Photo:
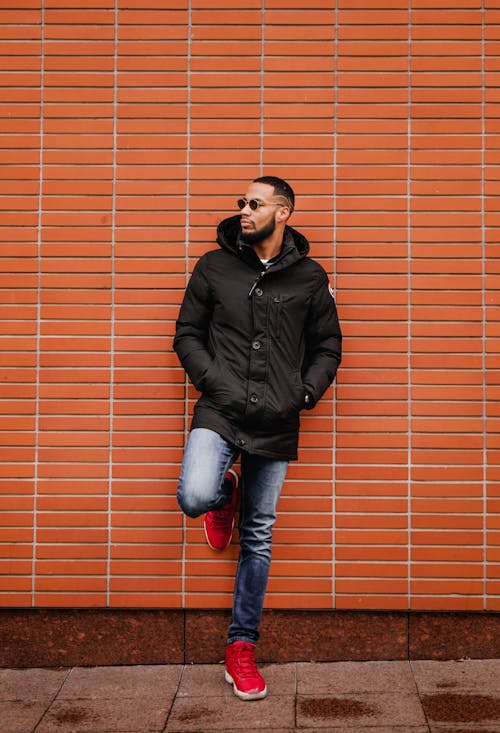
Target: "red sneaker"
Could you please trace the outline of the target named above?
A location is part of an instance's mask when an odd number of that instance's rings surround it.
[[[205,533],[208,545],[214,550],[220,552],[226,549],[231,540],[238,497],[238,476],[235,471],[230,469],[227,473],[225,479],[231,483],[233,488],[231,501],[224,505],[218,510],[207,512],[204,518],[204,525]]]
[[[238,641],[226,646],[226,665],[225,678],[228,683],[233,685],[234,694],[241,699],[247,701],[261,699],[267,695],[267,690],[265,681],[257,669],[254,657],[254,645],[250,643],[242,641]]]

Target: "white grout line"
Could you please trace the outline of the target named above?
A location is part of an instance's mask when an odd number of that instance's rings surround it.
[[[487,497],[487,459],[487,430],[488,426],[487,415],[487,385],[486,376],[487,320],[486,285],[486,231],[485,208],[486,204],[485,197],[485,148],[486,144],[485,123],[485,90],[486,86],[485,71],[485,5],[483,0],[481,10],[482,26],[481,49],[481,82],[482,86],[481,109],[482,122],[481,137],[481,228],[482,250],[481,254],[482,262],[482,367],[483,393],[482,398],[483,404],[482,408],[483,414],[483,475],[482,479],[483,487],[483,610],[487,609]]]
[[[186,108],[186,185],[185,208],[185,285],[187,286],[189,279],[189,250],[190,228],[190,187],[191,165],[190,159],[191,141],[191,48],[192,26],[192,2],[188,0],[187,52],[186,87],[187,91]],[[181,568],[181,607],[185,609],[185,599],[186,591],[185,587],[186,565],[186,516],[182,512],[182,545]],[[187,374],[184,374],[184,445],[186,444],[188,436],[189,410],[188,391],[189,384]]]
[[[33,526],[32,549],[31,582],[31,604],[35,607],[36,579],[36,557],[38,534],[38,493],[39,439],[40,407],[40,353],[41,331],[41,304],[42,222],[43,194],[43,172],[44,124],[44,86],[45,78],[44,74],[45,58],[45,2],[41,1],[41,40],[40,63],[40,115],[39,180],[37,234],[37,266],[36,349],[35,418],[34,430],[35,434],[33,484]]]
[[[264,173],[264,137],[265,131],[264,126],[265,92],[265,0],[262,0],[261,11],[261,46],[260,69],[260,140],[259,163],[259,174],[261,177]]]
[[[407,408],[408,412],[407,419],[407,606],[409,611],[411,604],[411,590],[412,568],[411,556],[412,510],[411,504],[412,500],[412,431],[411,427],[412,409],[412,366],[411,362],[412,350],[412,340],[411,333],[412,321],[411,298],[412,294],[411,269],[411,173],[412,111],[411,51],[412,33],[412,4],[410,0],[408,7],[407,72],[408,83],[407,94],[407,187],[407,288],[407,369]]]
[[[333,85],[334,98],[333,103],[333,159],[332,163],[333,167],[332,228],[332,244],[333,276],[335,291],[337,290],[337,248],[336,244],[337,228],[337,130],[338,108],[338,34],[339,30],[337,1],[333,5],[334,15],[334,31],[333,52],[334,56]],[[336,477],[337,433],[337,422],[336,405],[337,386],[335,382],[332,399],[333,430],[332,441],[332,493],[331,504],[332,526],[332,537],[331,541],[332,553],[331,557],[332,589],[332,609],[336,608]]]
[[[117,164],[117,99],[118,95],[117,64],[118,29],[118,0],[114,2],[114,45],[113,68],[113,149],[112,170],[113,174],[111,212],[111,297],[110,344],[110,369],[109,420],[109,444],[107,514],[107,551],[106,574],[106,607],[110,606],[111,545],[112,525],[113,462],[113,438],[114,396],[114,370],[115,362],[114,358],[115,336],[115,254],[116,232],[116,186]]]

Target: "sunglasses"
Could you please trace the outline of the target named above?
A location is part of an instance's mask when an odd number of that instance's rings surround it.
[[[265,202],[254,199],[247,200],[246,198],[241,198],[237,200],[238,209],[242,210],[248,205],[250,209],[254,211],[258,209],[260,206],[264,206]]]

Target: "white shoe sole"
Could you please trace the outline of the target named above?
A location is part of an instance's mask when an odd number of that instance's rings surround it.
[[[264,690],[257,692],[252,692],[246,693],[239,690],[238,689],[231,676],[226,669],[225,674],[225,678],[226,682],[233,685],[233,691],[235,695],[240,699],[246,701],[257,700],[266,697],[267,693],[267,687],[264,687]]]
[[[231,468],[229,468],[227,472],[228,473],[230,473],[233,477],[236,489],[237,487],[238,489],[239,482],[239,478],[237,473]]]

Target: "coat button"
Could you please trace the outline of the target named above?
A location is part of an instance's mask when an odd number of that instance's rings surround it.
[[[258,396],[256,394],[252,394],[250,397],[250,402],[254,404],[258,402]]]
[[[245,444],[245,440],[241,438],[239,438],[236,440],[236,444],[240,447],[243,447]]]
[[[259,350],[261,347],[261,342],[257,340],[256,340],[252,342],[252,349],[257,350]]]
[[[263,290],[259,287],[255,289],[255,292],[256,296],[261,297],[263,294]]]

